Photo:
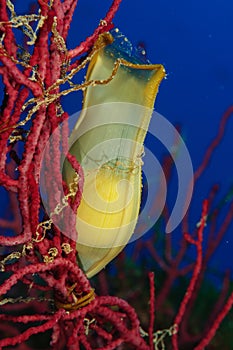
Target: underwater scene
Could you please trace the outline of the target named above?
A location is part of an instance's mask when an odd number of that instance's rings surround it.
[[[0,0],[0,277],[0,349],[34,350],[92,350],[128,349],[149,350],[233,350],[233,241],[232,237],[233,223],[233,108],[232,97],[233,75],[232,23],[233,2],[203,1],[188,2],[124,0]]]

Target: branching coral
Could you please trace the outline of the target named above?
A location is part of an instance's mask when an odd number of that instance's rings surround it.
[[[2,0],[0,4],[1,48],[0,46],[1,74],[5,87],[1,115],[1,185],[9,192],[14,216],[13,221],[1,220],[1,227],[5,229],[0,239],[4,255],[1,260],[2,284],[0,288],[2,331],[0,343],[1,348],[23,343],[33,335],[51,330],[50,337],[50,346],[56,349],[65,347],[70,349],[83,347],[87,349],[101,347],[112,350],[122,343],[130,343],[141,349],[148,348],[139,331],[139,322],[133,309],[125,301],[112,297],[97,297],[76,261],[76,236],[75,223],[71,218],[67,224],[71,239],[64,235],[53,225],[52,215],[49,219],[43,211],[39,191],[39,174],[43,150],[50,135],[57,126],[66,120],[68,116],[62,109],[58,98],[72,91],[84,89],[89,83],[77,85],[72,83],[72,77],[90,61],[95,41],[101,33],[109,30],[112,26],[112,20],[120,2],[119,0],[114,1],[107,14],[92,35],[74,49],[68,50],[66,46],[67,35],[77,1],[38,1],[38,14],[18,16],[11,1]],[[67,188],[65,199],[58,192],[55,205],[55,215],[63,210],[69,205],[76,211],[80,201],[83,178],[81,169],[74,156],[68,155],[68,160],[76,172],[76,181]],[[59,146],[61,135],[64,149],[68,150],[67,131],[67,123],[55,139],[50,154],[53,160],[54,168],[59,169]],[[16,43],[15,28],[21,29],[27,38],[27,46],[31,45],[34,50],[23,49]],[[56,177],[62,176],[59,171],[52,174],[47,173],[47,185],[56,190]],[[70,86],[67,91],[61,86],[67,82]],[[86,55],[81,61],[74,58],[81,55]],[[97,339],[95,345],[91,344],[93,337]],[[7,332],[4,325],[10,325]]]

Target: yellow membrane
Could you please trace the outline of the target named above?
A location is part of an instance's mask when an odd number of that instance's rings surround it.
[[[80,262],[88,277],[91,277],[97,273],[123,249],[130,239],[134,232],[139,212],[141,197],[141,173],[143,146],[159,84],[165,75],[165,71],[162,65],[142,64],[134,57],[129,55],[116,46],[113,37],[108,33],[104,33],[96,44],[96,52],[93,56],[88,68],[86,80],[94,82],[85,90],[82,112],[71,136],[71,153],[75,155],[83,167],[85,176],[83,197],[77,212],[77,222],[76,226],[78,233],[77,249]],[[67,163],[65,167],[66,181],[71,182],[74,175],[70,166]],[[103,47],[103,42],[108,43],[107,47]]]

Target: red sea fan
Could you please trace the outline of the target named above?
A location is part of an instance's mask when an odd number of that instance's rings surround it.
[[[149,348],[140,335],[138,319],[134,311],[125,301],[112,297],[97,297],[88,280],[76,263],[76,233],[74,220],[69,220],[69,238],[63,235],[53,224],[44,212],[39,193],[39,174],[43,150],[48,139],[55,128],[67,119],[67,114],[63,111],[58,98],[63,95],[61,85],[88,61],[88,53],[100,34],[112,28],[112,20],[120,2],[119,0],[114,1],[107,14],[91,36],[74,49],[68,51],[66,47],[66,39],[77,0],[38,1],[38,13],[21,16],[16,14],[12,1],[0,0],[0,24],[1,36],[0,57],[1,63],[0,70],[4,86],[4,94],[1,113],[0,137],[1,161],[1,185],[8,193],[14,218],[10,220],[1,220],[1,258],[2,283],[0,288],[1,302],[0,348],[9,347],[19,344],[19,349],[36,348],[35,343],[26,341],[34,335],[43,333],[45,337],[44,346],[56,349],[87,349],[96,348],[113,349],[125,342],[141,349]],[[83,178],[81,169],[74,157],[68,154],[68,159],[78,176],[73,193],[66,188],[65,208],[68,204],[76,211],[80,202]],[[59,136],[54,141],[50,156],[53,160],[54,168],[59,170]],[[19,46],[15,28],[20,28],[27,40],[26,49]],[[56,182],[53,177],[60,177],[59,172],[47,175],[47,183],[56,192]],[[67,125],[61,129],[62,140],[67,139]],[[81,61],[75,57],[86,55]],[[62,146],[67,147],[65,140]],[[76,85],[76,90],[82,88]]]

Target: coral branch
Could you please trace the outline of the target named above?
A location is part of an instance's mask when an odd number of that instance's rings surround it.
[[[154,274],[152,271],[150,274],[149,272],[150,290],[150,321],[148,333],[149,335],[149,345],[151,350],[155,349],[154,348],[154,341],[153,336],[154,330],[155,312],[155,297],[154,278]]]
[[[173,334],[172,339],[172,343],[175,350],[179,350],[178,343],[178,337],[180,324],[185,313],[186,308],[189,301],[191,297],[196,283],[201,270],[203,252],[202,249],[203,231],[205,226],[207,214],[208,212],[208,202],[207,200],[203,202],[203,207],[201,219],[200,224],[197,235],[197,240],[194,240],[190,235],[186,233],[185,235],[185,239],[190,243],[196,246],[197,252],[197,257],[191,280],[181,304],[179,310],[175,319],[174,324],[176,325],[177,329],[178,332]]]
[[[99,26],[95,29],[94,33],[90,36],[83,42],[77,47],[74,49],[69,51],[69,58],[73,58],[80,55],[85,53],[92,47],[94,43],[97,39],[100,34],[111,29],[112,27],[112,21],[117,11],[122,0],[114,0],[109,10],[104,19],[101,20]]]
[[[206,168],[216,147],[218,146],[222,139],[224,135],[225,130],[228,119],[232,116],[233,112],[233,106],[230,106],[226,111],[222,117],[217,136],[214,139],[210,145],[205,153],[204,159],[199,167],[195,172],[195,180],[197,180]]]
[[[196,350],[201,350],[203,349],[210,343],[214,336],[221,323],[226,316],[232,308],[233,304],[233,292],[232,292],[226,303],[222,309],[222,310],[218,315],[215,320],[204,339],[193,349]]]

